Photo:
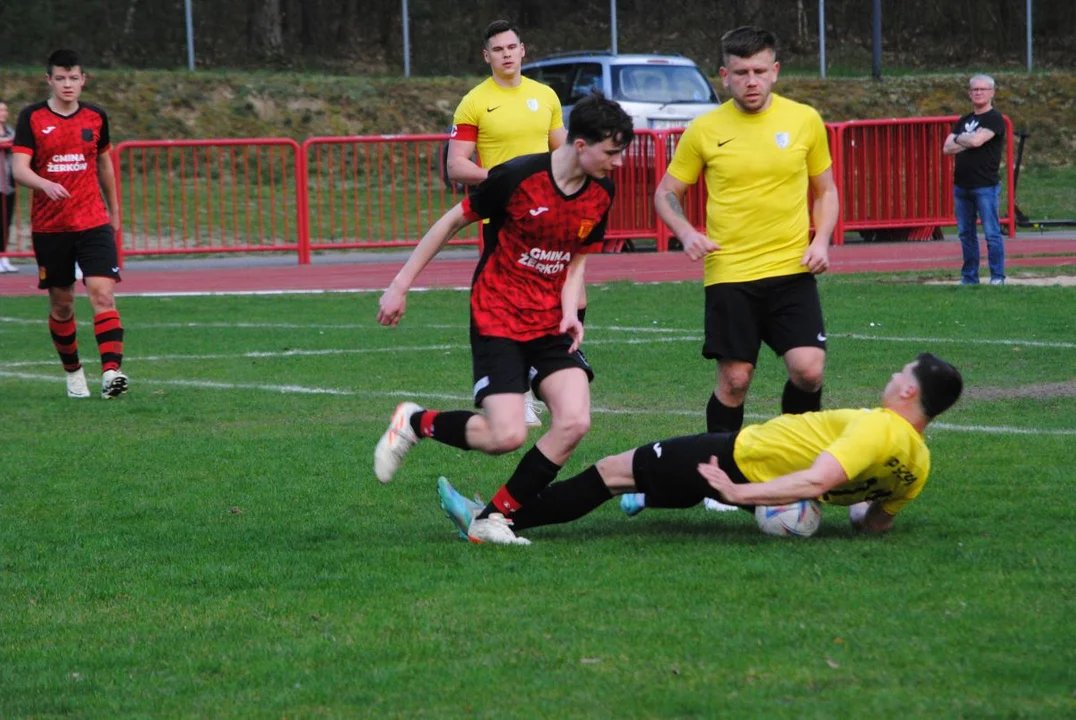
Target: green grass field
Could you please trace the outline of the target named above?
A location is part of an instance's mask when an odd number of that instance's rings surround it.
[[[872,406],[891,373],[921,350],[933,350],[963,369],[967,396],[928,431],[934,471],[925,491],[884,538],[856,537],[840,508],[827,508],[819,535],[800,541],[764,537],[747,514],[652,510],[627,520],[613,502],[574,524],[529,530],[530,547],[475,546],[460,541],[436,504],[435,478],[444,473],[463,492],[493,493],[521,455],[491,458],[427,442],[414,450],[391,486],[373,478],[371,451],[396,403],[404,397],[443,409],[469,407],[470,371],[464,292],[412,293],[408,315],[396,331],[375,325],[376,294],[233,297],[120,298],[132,392],[118,401],[69,400],[47,335],[45,298],[4,298],[0,306],[2,426],[0,502],[0,718],[220,717],[567,718],[1055,718],[1076,716],[1074,604],[1076,507],[1067,492],[1076,430],[1076,345],[1072,332],[1073,289],[1054,287],[965,288],[904,282],[902,277],[824,277],[822,286],[830,343],[826,406]],[[701,290],[689,284],[592,287],[586,348],[595,367],[593,429],[561,474],[567,478],[605,455],[664,437],[700,431],[714,367],[700,358]],[[748,405],[749,421],[775,414],[782,380],[780,361],[764,353]],[[88,305],[79,304],[81,348],[91,378],[98,373]]]

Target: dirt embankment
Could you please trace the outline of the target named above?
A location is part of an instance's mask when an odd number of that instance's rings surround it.
[[[116,140],[135,139],[286,136],[301,140],[311,136],[442,132],[450,125],[452,113],[460,97],[480,79],[472,77],[402,79],[299,74],[139,71],[92,71],[84,98],[102,105],[110,112]],[[827,121],[958,114],[968,111],[967,75],[945,74],[888,78],[878,81],[862,78],[823,79],[782,76],[777,90],[816,107]],[[1012,118],[1016,129],[1032,132],[1026,160],[1034,164],[1067,165],[1076,157],[1076,73],[1022,74],[998,74],[997,106]],[[14,109],[43,97],[46,91],[41,70],[0,69],[0,92]]]

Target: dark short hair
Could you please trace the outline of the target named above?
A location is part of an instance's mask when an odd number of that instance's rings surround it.
[[[725,33],[721,39],[721,47],[723,59],[726,64],[730,56],[745,58],[753,56],[764,50],[772,50],[776,58],[778,47],[778,41],[776,36],[773,32],[754,26],[741,26]]]
[[[490,39],[499,34],[510,31],[516,34],[522,44],[522,37],[517,27],[509,21],[505,20],[495,20],[487,26],[484,35],[484,46],[488,46]]]
[[[83,68],[81,60],[76,52],[66,49],[60,49],[53,52],[49,57],[47,63],[47,74],[52,75],[54,68],[58,67],[66,69],[70,69],[76,67]]]
[[[595,90],[577,102],[570,113],[568,135],[570,141],[581,137],[589,144],[599,143],[609,138],[613,138],[618,147],[625,147],[632,142],[634,135],[633,123],[631,118],[616,101],[608,99],[599,91]]]
[[[917,356],[917,361],[912,371],[919,385],[920,391],[920,404],[925,414],[932,419],[951,407],[961,395],[963,382],[960,372],[951,364],[930,353],[922,353]]]

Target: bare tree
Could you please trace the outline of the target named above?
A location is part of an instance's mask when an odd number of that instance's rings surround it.
[[[281,0],[256,0],[252,18],[252,43],[259,58],[265,62],[275,65],[283,64],[284,56],[283,27],[281,8]]]

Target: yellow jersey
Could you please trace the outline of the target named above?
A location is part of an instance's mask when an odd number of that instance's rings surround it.
[[[743,427],[735,441],[734,458],[745,477],[752,482],[766,482],[786,474],[810,467],[821,452],[827,452],[835,457],[847,474],[849,480],[819,498],[826,503],[846,506],[865,501],[880,501],[886,513],[893,515],[920,494],[930,470],[930,454],[922,435],[902,416],[884,407],[866,410],[840,409],[780,416],[762,424]]]
[[[563,127],[562,107],[556,94],[551,88],[524,76],[520,85],[510,88],[501,87],[490,77],[474,88],[460,101],[453,118],[452,138],[476,143],[480,166],[491,168],[518,156],[549,151],[549,132]]]
[[[809,178],[823,173],[832,165],[825,125],[815,109],[773,94],[769,108],[756,114],[741,112],[731,101],[693,120],[683,133],[667,171],[673,177],[691,186],[703,175],[707,187],[706,235],[723,249],[705,257],[705,284],[741,282],[808,272],[800,263],[809,242],[810,216],[808,206]]]

